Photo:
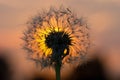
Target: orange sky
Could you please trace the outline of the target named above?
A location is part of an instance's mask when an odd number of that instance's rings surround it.
[[[0,0],[0,46],[3,46],[13,48],[20,48],[21,42],[23,41],[19,38],[22,37],[22,32],[24,31],[26,24],[26,22],[31,18],[29,17],[33,16],[43,9],[47,9],[51,6],[53,6],[60,7],[58,6],[63,5],[66,7],[70,7],[79,17],[82,16],[86,17],[88,21],[88,23],[91,29],[91,33],[92,37],[97,44],[101,46],[104,46],[109,47],[110,50],[113,49],[112,51],[118,55],[117,53],[120,53],[120,35],[119,37],[120,31],[120,24],[119,20],[120,10],[120,0]],[[114,63],[114,65],[117,65],[119,63]],[[116,61],[115,57],[114,60],[115,61]],[[110,60],[111,62],[111,57]]]
[[[55,6],[58,7],[59,5],[63,5],[66,7],[70,7],[78,16],[82,16],[87,17],[88,22],[90,25],[92,31],[94,35],[100,35],[101,33],[105,33],[106,35],[106,31],[110,30],[110,29],[114,30],[113,34],[115,31],[115,30],[120,29],[119,26],[119,17],[118,19],[120,12],[120,1],[118,0],[82,0],[51,0],[53,1],[49,0],[0,0],[0,36],[2,37],[0,40],[0,45],[2,42],[2,44],[6,42],[7,44],[14,45],[15,42],[15,46],[19,46],[20,42],[19,38],[20,38],[21,35],[22,37],[22,33],[26,25],[25,23],[29,20],[30,17],[35,15],[36,13],[45,8],[46,9],[47,9],[51,6]]]

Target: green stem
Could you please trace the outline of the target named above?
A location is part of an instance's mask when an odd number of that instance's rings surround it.
[[[61,80],[60,75],[61,64],[60,63],[56,63],[55,68],[56,76],[56,80]]]

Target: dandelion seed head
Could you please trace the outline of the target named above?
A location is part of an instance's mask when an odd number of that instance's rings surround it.
[[[47,12],[44,12],[44,14],[39,14],[35,17],[33,17],[33,19],[28,22],[28,29],[24,32],[24,36],[23,39],[25,43],[24,44],[24,48],[31,52],[30,57],[34,60],[40,63],[41,63],[42,66],[49,66],[54,64],[54,62],[61,61],[61,63],[70,63],[73,61],[79,61],[75,59],[80,59],[81,54],[86,54],[89,46],[90,41],[89,40],[89,32],[87,26],[87,24],[83,22],[83,19],[79,18],[72,13],[73,12],[69,10],[71,9],[58,8],[60,9],[49,8],[51,9]]]

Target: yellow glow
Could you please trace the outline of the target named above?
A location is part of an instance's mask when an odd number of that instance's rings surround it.
[[[39,46],[39,48],[41,52],[40,54],[45,54],[45,56],[50,56],[48,55],[52,54],[52,50],[50,47],[49,49],[45,42],[46,40],[46,38],[49,34],[50,33],[54,31],[55,32],[61,32],[62,31],[68,34],[69,36],[69,38],[70,36],[72,41],[71,44],[73,44],[69,46],[70,53],[68,54],[75,56],[75,53],[79,52],[79,50],[80,52],[82,48],[83,49],[81,44],[80,43],[80,39],[83,39],[81,37],[79,40],[79,38],[75,36],[81,36],[79,35],[83,34],[78,31],[81,30],[81,27],[76,27],[78,28],[74,27],[75,32],[74,30],[74,34],[72,34],[73,29],[71,29],[71,27],[68,22],[64,23],[61,21],[64,19],[58,19],[58,22],[54,16],[52,18],[51,16],[49,23],[44,21],[41,27],[39,27],[36,29],[36,33],[35,33],[34,37]],[[64,52],[65,55],[67,53],[67,49],[65,49]]]
[[[67,49],[65,49],[64,52],[65,55],[67,53]]]
[[[50,34],[49,33],[53,31],[58,32],[63,31],[62,27],[57,25],[57,21],[56,21],[55,17],[52,17],[50,20],[50,26],[47,22],[43,22],[43,27],[39,28],[36,29],[36,32],[34,36],[36,41],[38,42],[40,47],[38,48],[42,50],[42,53],[46,54],[44,55],[47,56],[51,54],[52,54],[52,49],[47,47],[46,43],[45,45],[45,41],[46,37]]]

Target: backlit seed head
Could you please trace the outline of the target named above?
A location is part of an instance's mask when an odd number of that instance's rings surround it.
[[[71,10],[67,8],[61,8],[57,9],[51,8],[50,9],[48,12],[44,12],[39,14],[31,19],[28,23],[28,29],[24,32],[24,36],[23,39],[25,43],[24,44],[24,48],[28,50],[31,54],[30,55],[31,59],[32,59],[37,62],[41,64],[43,67],[52,65],[56,62],[67,63],[72,63],[72,61],[78,61],[78,63],[81,56],[81,54],[86,54],[89,47],[90,46],[89,33],[87,25],[84,21],[83,18],[77,18],[77,16],[73,14]]]

